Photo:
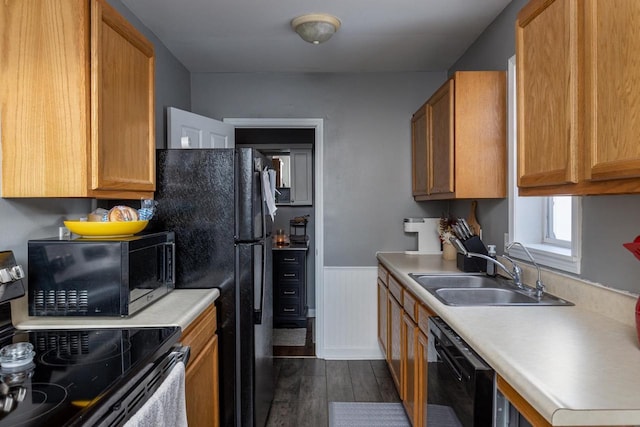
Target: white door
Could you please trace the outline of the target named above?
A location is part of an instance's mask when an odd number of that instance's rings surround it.
[[[235,129],[233,125],[172,107],[167,107],[167,122],[168,148],[181,148],[185,149],[202,148],[234,148],[235,144]]]

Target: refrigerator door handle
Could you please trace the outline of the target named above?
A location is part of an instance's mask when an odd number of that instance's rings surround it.
[[[260,298],[259,296],[260,303],[259,307],[254,308],[254,324],[258,325],[262,324],[262,316],[264,308],[265,300],[265,293],[266,273],[267,269],[265,268],[266,262],[266,246],[262,243],[256,244],[262,246],[261,257],[261,264],[262,268],[261,277],[261,282],[259,287],[260,291]]]

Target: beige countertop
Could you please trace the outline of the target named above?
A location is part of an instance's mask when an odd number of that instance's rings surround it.
[[[446,322],[488,363],[545,418],[553,425],[640,425],[640,349],[635,327],[581,306],[529,307],[498,306],[488,307],[457,307],[444,305],[409,277],[407,273],[459,273],[453,261],[444,261],[439,255],[406,255],[402,253],[378,253],[378,258],[390,272]],[[574,302],[571,298],[555,293]]]
[[[85,328],[116,328],[162,326],[180,326],[183,330],[204,311],[204,309],[216,300],[220,294],[218,289],[176,289],[140,311],[129,317],[33,317],[27,315],[26,297],[12,303],[12,317],[14,321],[14,326],[19,329],[60,329]]]

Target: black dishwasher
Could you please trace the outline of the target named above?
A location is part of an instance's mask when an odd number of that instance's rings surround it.
[[[428,406],[427,411],[428,423],[430,427],[445,427],[462,426],[467,427],[492,426],[494,370],[484,361],[439,317],[430,317],[429,322],[428,383]]]

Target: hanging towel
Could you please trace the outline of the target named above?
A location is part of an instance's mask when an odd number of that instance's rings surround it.
[[[142,407],[125,423],[125,427],[188,427],[187,422],[185,400],[185,366],[181,361],[173,367],[171,371],[156,391]]]
[[[268,212],[271,217],[273,222],[277,208],[275,204],[275,170],[265,168],[262,174],[263,198],[265,203],[267,204]]]

